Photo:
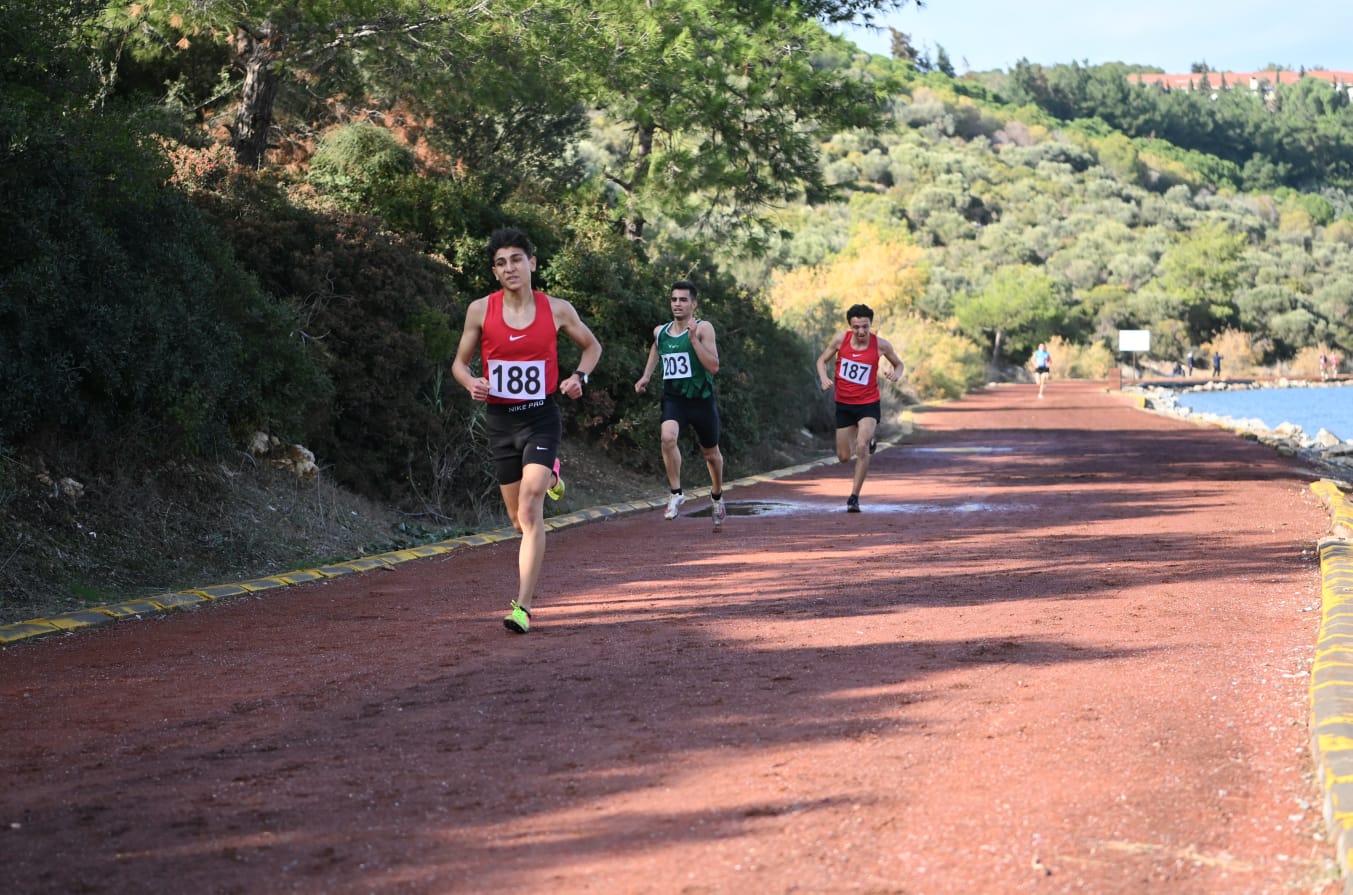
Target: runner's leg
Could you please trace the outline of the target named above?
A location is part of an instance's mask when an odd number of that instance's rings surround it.
[[[856,446],[856,458],[852,493],[858,495],[861,491],[863,483],[867,475],[871,459],[868,446],[876,431],[877,421],[872,417],[862,417],[857,426]]]
[[[721,494],[724,463],[719,445],[706,449],[702,447],[702,451],[710,477],[712,494]]]
[[[515,527],[523,534],[519,552],[519,593],[517,601],[520,606],[529,610],[534,597],[545,554],[545,532],[543,506],[544,497],[552,476],[551,467],[533,463],[524,466],[522,479],[518,484],[518,496]]]
[[[851,458],[851,452],[857,438],[859,425],[842,428],[837,428],[836,433],[836,448],[838,459],[841,463],[847,463]]]
[[[670,488],[674,491],[681,488],[681,473],[682,461],[679,446],[680,423],[675,420],[664,420],[661,426],[661,443],[663,460]]]

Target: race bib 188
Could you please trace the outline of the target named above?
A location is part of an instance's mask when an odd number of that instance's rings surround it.
[[[490,394],[495,397],[512,400],[539,400],[545,397],[545,375],[546,363],[543,359],[533,361],[492,361],[489,365],[488,377],[490,385]]]

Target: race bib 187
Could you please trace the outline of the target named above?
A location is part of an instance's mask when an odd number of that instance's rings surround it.
[[[838,375],[842,380],[864,386],[869,384],[871,373],[873,369],[872,365],[846,359],[842,359],[839,364]]]
[[[490,394],[495,397],[512,400],[539,400],[545,397],[545,374],[546,364],[545,360],[523,361],[500,361],[489,362],[488,378],[490,385]]]

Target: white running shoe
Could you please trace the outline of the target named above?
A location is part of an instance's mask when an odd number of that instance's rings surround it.
[[[715,530],[720,529],[726,518],[726,507],[724,499],[721,497],[712,502],[711,513],[713,520],[713,526]]]
[[[668,520],[676,518],[679,514],[679,509],[684,502],[685,498],[683,493],[675,493],[670,496],[665,513],[664,518]]]

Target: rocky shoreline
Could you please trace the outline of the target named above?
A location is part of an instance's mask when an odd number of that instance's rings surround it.
[[[1145,409],[1204,425],[1212,425],[1232,430],[1243,437],[1269,445],[1284,455],[1298,457],[1321,465],[1336,478],[1353,476],[1353,439],[1345,439],[1323,428],[1314,434],[1308,434],[1297,424],[1285,422],[1271,428],[1259,419],[1229,417],[1211,413],[1193,411],[1180,403],[1179,396],[1184,393],[1208,391],[1236,391],[1285,388],[1347,388],[1353,385],[1347,382],[1324,382],[1279,377],[1271,380],[1209,381],[1195,385],[1181,383],[1177,385],[1145,384],[1128,387],[1127,391],[1141,396]],[[1346,480],[1340,482],[1341,487],[1351,487]]]

